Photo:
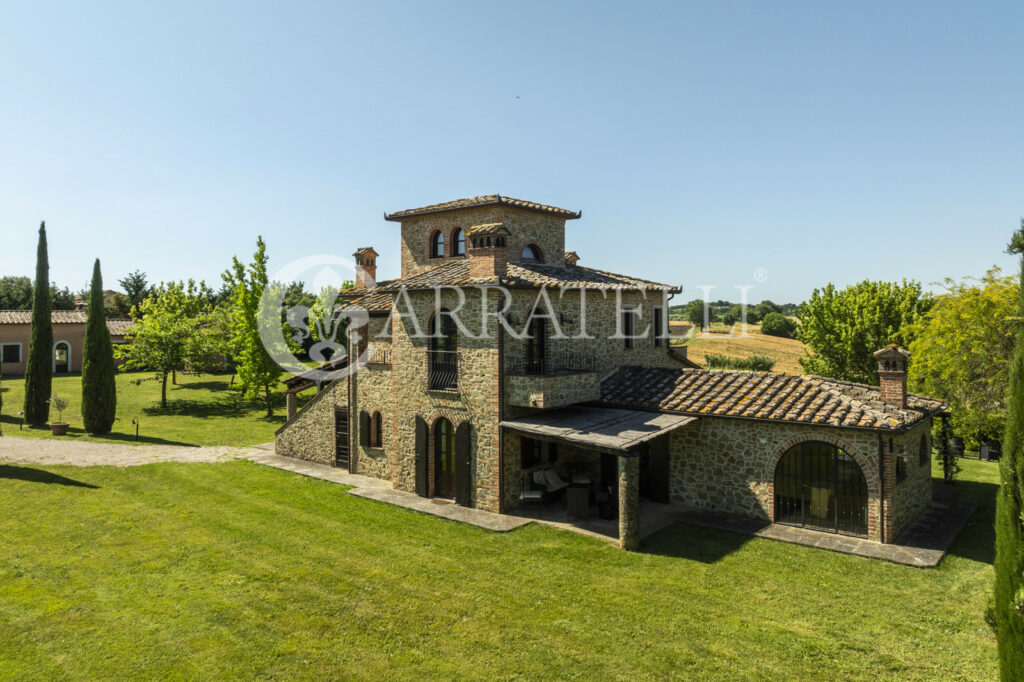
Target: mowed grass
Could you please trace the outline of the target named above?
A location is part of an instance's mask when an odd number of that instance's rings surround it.
[[[992,517],[997,474],[994,464],[967,461],[959,493],[981,506],[938,569],[920,569],[686,525],[673,526],[644,542],[639,553],[626,553],[600,541],[533,525],[503,535],[346,495],[339,486],[243,462],[219,464],[156,464],[133,468],[0,467],[0,677],[6,679],[411,678],[752,679],[993,679],[997,675],[994,638],[982,617],[992,579]]]
[[[267,419],[264,405],[242,398],[236,389],[230,388],[230,374],[200,375],[177,375],[177,385],[167,384],[168,407],[160,407],[160,383],[152,379],[152,373],[118,373],[117,378],[117,417],[111,433],[101,437],[93,437],[83,432],[81,412],[81,375],[73,375],[53,377],[53,392],[67,399],[70,407],[63,413],[63,420],[72,424],[66,436],[53,437],[48,428],[19,430],[19,414],[24,404],[24,379],[20,377],[4,377],[0,387],[3,399],[0,417],[4,435],[33,438],[57,438],[101,442],[135,443],[134,417],[139,420],[139,444],[220,445],[245,446],[272,441],[275,430],[285,421],[284,397],[279,392],[275,397],[275,415]],[[314,393],[310,391],[300,397],[300,407]],[[57,421],[57,410],[51,410],[51,421]]]
[[[702,365],[706,365],[705,354],[715,354],[743,358],[755,355],[767,355],[776,361],[773,371],[779,373],[802,374],[803,370],[797,359],[805,355],[805,346],[801,341],[760,334],[760,324],[748,324],[745,337],[741,324],[730,329],[716,322],[709,333],[696,332],[693,338],[686,343],[688,357]]]

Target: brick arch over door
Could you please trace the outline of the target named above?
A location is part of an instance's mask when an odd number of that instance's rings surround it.
[[[877,462],[873,462],[852,444],[829,433],[806,433],[791,437],[782,443],[768,460],[762,479],[770,484],[774,484],[776,468],[782,456],[793,447],[803,442],[814,441],[826,442],[839,448],[845,453],[853,458],[859,466],[867,484],[869,498],[876,499],[880,496],[880,491]]]

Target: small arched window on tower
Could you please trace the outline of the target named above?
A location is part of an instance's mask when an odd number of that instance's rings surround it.
[[[521,257],[522,261],[527,262],[534,262],[539,263],[543,262],[542,254],[538,246],[534,244],[528,244],[523,249]]]
[[[438,231],[433,234],[431,238],[430,257],[433,258],[444,258],[444,236],[442,232]]]
[[[452,233],[452,245],[453,249],[452,256],[464,256],[465,254],[466,239],[464,230],[457,228]]]

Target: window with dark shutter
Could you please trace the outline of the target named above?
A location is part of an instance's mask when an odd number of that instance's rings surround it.
[[[379,411],[373,414],[372,418],[371,429],[372,433],[371,444],[372,447],[380,448],[383,447],[382,426],[382,417]]]
[[[664,327],[664,307],[653,307],[653,345],[657,347],[663,346],[665,341],[664,336],[665,332]]]
[[[2,344],[2,363],[21,363],[21,345],[16,343],[10,344]]]
[[[622,311],[622,331],[624,338],[624,348],[631,349],[635,347],[635,340],[633,336],[635,333],[635,325],[636,309],[626,309]]]
[[[370,416],[366,411],[361,411],[359,419],[359,437],[360,445],[366,447],[370,447],[370,435],[371,431]]]
[[[920,440],[919,451],[919,464],[922,466],[929,464],[930,460],[930,449],[928,439],[926,435],[922,435]]]

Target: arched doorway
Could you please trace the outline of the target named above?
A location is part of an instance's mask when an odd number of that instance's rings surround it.
[[[69,373],[71,370],[71,351],[69,343],[65,341],[57,341],[54,346],[53,367],[53,373]]]
[[[456,489],[455,472],[455,443],[454,430],[450,421],[441,417],[434,425],[434,439],[435,497],[454,498]]]
[[[774,480],[776,522],[853,535],[867,535],[868,494],[866,480],[857,462],[841,449],[828,442],[808,441],[792,446],[780,459],[776,468]]]

